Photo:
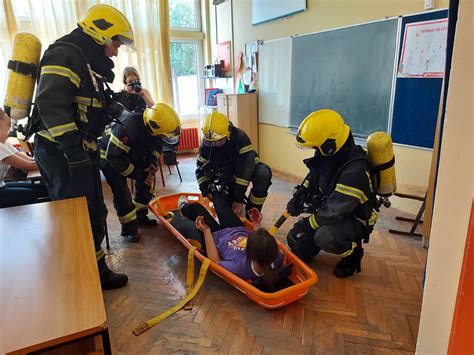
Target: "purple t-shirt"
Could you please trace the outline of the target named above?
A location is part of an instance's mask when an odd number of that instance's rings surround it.
[[[254,271],[250,261],[247,256],[246,251],[247,237],[248,239],[249,231],[244,227],[234,227],[232,228],[226,228],[213,233],[213,238],[218,252],[221,259],[218,264],[243,279],[252,281],[256,280],[259,275]],[[272,263],[274,269],[278,269],[282,264],[284,257],[281,250],[276,260]]]

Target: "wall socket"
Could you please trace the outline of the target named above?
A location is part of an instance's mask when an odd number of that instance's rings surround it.
[[[429,10],[434,8],[434,4],[435,0],[424,0],[424,8],[425,10]]]

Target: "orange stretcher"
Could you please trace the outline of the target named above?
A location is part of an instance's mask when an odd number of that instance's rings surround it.
[[[272,293],[264,292],[258,289],[250,283],[240,278],[234,274],[228,271],[217,263],[211,261],[209,267],[213,273],[222,278],[240,291],[263,308],[272,309],[283,307],[301,298],[308,293],[310,287],[315,284],[318,280],[317,274],[295,255],[284,245],[281,242],[277,241],[279,248],[285,254],[284,265],[293,264],[292,272],[289,278],[293,285]],[[167,217],[172,212],[178,210],[177,202],[180,196],[185,195],[190,203],[194,202],[198,202],[205,206],[213,214],[212,202],[198,194],[190,193],[181,193],[179,194],[167,195],[156,198],[149,204],[149,208],[169,231],[189,250],[193,246],[190,241],[168,222]],[[196,249],[193,254],[201,263],[207,258]],[[246,220],[246,227],[252,231],[252,226],[250,222]]]

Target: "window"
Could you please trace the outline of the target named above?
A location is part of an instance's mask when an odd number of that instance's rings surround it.
[[[201,100],[203,89],[203,80],[200,81],[202,64],[202,56],[201,41],[197,40],[174,40],[170,44],[174,105],[175,108],[183,119],[198,117],[198,107]]]
[[[169,7],[170,27],[176,29],[182,30],[197,31],[201,31],[200,16],[200,0],[169,0]]]

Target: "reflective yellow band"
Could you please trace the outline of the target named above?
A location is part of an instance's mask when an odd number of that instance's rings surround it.
[[[309,221],[311,228],[315,230],[319,228],[319,224],[317,222],[314,214],[313,214],[309,217]]]
[[[209,161],[205,159],[200,155],[198,155],[197,160],[202,163],[205,163]]]
[[[369,173],[366,171],[366,175],[367,175],[369,182],[369,186],[372,193],[373,191],[373,187],[372,180]]]
[[[378,217],[376,212],[374,211],[373,210],[371,216],[369,220],[369,225],[375,225],[376,222]]]
[[[303,185],[304,187],[309,188],[309,180],[305,180],[303,183]]]
[[[149,208],[148,207],[147,205],[140,203],[136,201],[134,201],[135,205],[137,210],[141,210]]]
[[[364,193],[364,192],[356,188],[341,184],[337,184],[336,187],[335,191],[346,195],[351,196],[359,200],[362,204],[368,201],[368,199]]]
[[[235,183],[243,186],[247,186],[251,183],[249,182],[251,181],[240,178],[236,177],[235,179]]]
[[[47,130],[43,130],[38,132],[37,133],[37,134],[46,139],[52,142],[58,143],[57,142],[51,135]]]
[[[103,249],[101,248],[100,250],[96,251],[96,260],[98,261],[104,257],[105,257],[105,253]]]
[[[357,245],[355,242],[352,242],[352,248],[349,250],[339,255],[342,257],[346,257],[352,254]]]
[[[198,185],[200,185],[205,182],[209,180],[206,176],[202,176],[204,177],[198,178],[197,183],[198,181]]]
[[[111,132],[111,128],[110,127],[106,127],[104,131],[105,136],[110,136],[112,131]]]
[[[100,101],[95,98],[85,97],[80,96],[76,96],[74,99],[74,102],[78,104],[83,105],[87,107],[92,107],[101,108],[104,106],[103,105]]]
[[[106,159],[106,151],[102,149],[100,149],[100,158],[102,159]]]
[[[125,170],[119,173],[122,175],[126,177],[132,173],[134,169],[134,165],[130,163],[129,164],[129,165],[126,170]]]
[[[78,109],[80,117],[79,116],[80,121],[87,123],[88,122],[87,113],[87,106],[79,104],[78,105]]]
[[[239,150],[239,155],[242,154],[244,154],[253,150],[253,148],[251,144],[249,145],[248,145],[244,147]]]
[[[114,143],[113,144],[127,153],[129,152],[131,148],[130,147],[126,145],[122,142],[113,134],[111,134],[110,137],[110,142]]]
[[[48,128],[48,130],[50,133],[52,137],[57,137],[62,135],[68,132],[70,132],[78,130],[77,126],[76,126],[75,122],[70,122],[72,123],[69,123],[52,127]]]
[[[152,154],[154,156],[158,159],[160,158],[160,153],[157,151],[153,151]]]
[[[256,205],[263,205],[266,199],[266,195],[265,197],[256,197],[251,193],[250,192],[249,198],[250,202]]]
[[[123,216],[120,216],[118,217],[121,224],[125,224],[133,221],[137,219],[136,209],[133,209],[132,211],[127,214]]]
[[[61,76],[66,77],[72,82],[70,83],[74,84],[78,89],[81,81],[80,78],[77,74],[67,67],[59,66],[47,65],[49,66],[43,66],[41,70],[41,75],[50,74],[60,75]]]
[[[259,157],[255,157],[255,164],[258,164],[260,161]]]

